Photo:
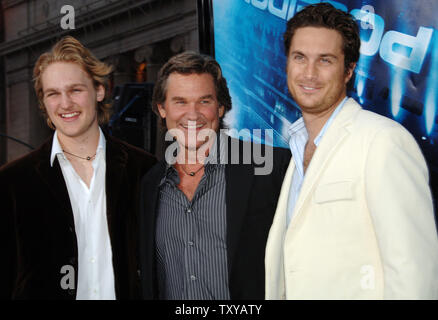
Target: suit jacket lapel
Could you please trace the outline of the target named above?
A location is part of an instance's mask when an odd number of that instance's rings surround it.
[[[123,178],[126,174],[127,153],[117,144],[114,142],[110,136],[106,135],[106,174],[105,183],[107,203],[107,213],[108,227],[111,234],[112,227],[112,220],[113,222],[117,211],[119,196],[123,190]]]
[[[232,164],[230,158],[231,154],[230,150],[231,144],[231,139],[228,139],[228,162],[226,166],[226,209],[227,233],[226,237],[227,243],[227,254],[229,273],[232,269],[233,263],[233,259],[236,249],[243,221],[247,208],[250,191],[254,173],[254,167],[250,164]],[[242,146],[242,142],[239,142],[240,163],[242,162],[243,157]]]
[[[47,186],[49,190],[53,195],[53,199],[57,202],[62,211],[67,215],[70,225],[74,226],[74,221],[72,208],[67,188],[57,157],[54,158],[53,166],[50,166],[50,159],[53,136],[49,139],[41,146],[41,148],[37,155],[35,169],[40,178]]]
[[[334,154],[343,141],[349,134],[348,126],[361,108],[351,97],[345,104],[342,109],[328,129],[316,150],[306,172],[302,187],[294,211],[290,226],[295,225],[299,219],[301,214],[301,209],[307,198],[311,195],[311,191],[328,162]]]
[[[153,246],[152,246],[155,241],[155,223],[158,213],[157,211],[158,207],[160,182],[164,177],[166,173],[167,163],[162,159],[147,175],[148,179],[147,183],[142,182],[142,195],[141,193],[142,211],[141,218],[144,219],[145,223],[142,223],[140,227],[142,231],[142,237],[148,237],[151,245],[150,249],[152,254],[154,254],[155,250]],[[144,226],[148,226],[148,229],[144,229]]]
[[[165,174],[167,165],[163,159],[151,169],[147,175],[147,182],[143,177],[140,199],[141,203],[140,207],[139,228],[139,237],[140,241],[139,245],[140,255],[140,261],[142,268],[143,298],[148,299],[158,298],[158,286],[156,272],[156,257],[155,242],[156,226],[157,206],[159,199],[159,186],[161,181]]]
[[[285,293],[284,267],[283,246],[284,236],[287,230],[286,221],[288,202],[292,179],[293,174],[295,170],[295,163],[293,159],[291,159],[283,181],[272,225],[269,234],[267,242],[265,259],[266,275],[266,297],[269,299],[284,299]]]

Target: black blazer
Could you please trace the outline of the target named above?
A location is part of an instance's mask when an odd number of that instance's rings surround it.
[[[67,189],[58,160],[54,160],[53,167],[50,166],[50,156],[53,136],[40,147],[27,155],[0,168],[0,233],[1,252],[0,275],[0,298],[7,299],[76,299],[78,262],[78,250],[73,215]],[[112,137],[106,135],[106,188],[108,225],[112,248],[116,299],[139,298],[139,290],[137,254],[137,229],[138,197],[141,177],[156,163],[155,158],[141,150]],[[61,273],[61,268],[65,265],[72,265],[75,271],[75,290],[61,289],[61,280],[67,273]]]
[[[264,260],[266,241],[275,211],[283,179],[291,157],[289,149],[274,148],[273,171],[268,175],[254,175],[255,164],[230,164],[226,164],[226,181],[227,233],[226,237],[227,249],[227,259],[229,274],[230,299],[264,299],[265,285]],[[165,173],[166,165],[164,160],[155,165],[146,175],[142,181],[140,205],[140,245],[140,265],[143,299],[158,299],[158,290],[155,261],[155,228],[156,216],[159,194],[158,186]],[[239,141],[239,159],[242,159],[243,142]],[[231,146],[230,139],[227,146]]]

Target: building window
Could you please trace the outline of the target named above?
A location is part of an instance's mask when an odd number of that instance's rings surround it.
[[[143,62],[139,64],[136,71],[136,82],[146,82],[147,76],[147,63],[145,62]]]

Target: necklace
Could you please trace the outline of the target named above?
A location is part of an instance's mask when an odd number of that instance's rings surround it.
[[[195,171],[187,172],[181,164],[180,166],[184,173],[188,175],[194,177],[192,176],[196,176],[194,175],[201,170],[204,166],[202,166],[198,169]]]
[[[81,159],[89,161],[96,156],[96,154],[90,157],[91,156],[83,157],[79,156],[66,151],[63,148],[62,151],[66,153]]]

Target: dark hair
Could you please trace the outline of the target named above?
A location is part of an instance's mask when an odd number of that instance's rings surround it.
[[[52,47],[51,51],[42,54],[38,59],[35,65],[33,72],[34,87],[39,103],[40,108],[46,118],[47,123],[50,128],[55,129],[46,111],[43,100],[43,94],[42,81],[41,77],[47,67],[51,64],[57,62],[68,62],[75,63],[87,73],[92,80],[96,90],[101,84],[107,91],[108,87],[108,75],[112,72],[112,68],[99,60],[75,38],[70,36],[66,36],[60,40]],[[106,124],[110,118],[111,112],[111,104],[101,101],[97,103],[98,120],[99,124]]]
[[[167,63],[161,68],[158,74],[158,78],[155,84],[152,99],[152,109],[159,117],[158,104],[162,104],[165,102],[167,93],[167,81],[171,73],[177,73],[186,75],[191,74],[210,74],[213,78],[217,98],[220,106],[224,106],[225,111],[224,116],[232,107],[231,96],[230,96],[226,80],[223,76],[220,65],[210,56],[199,54],[191,51],[187,51],[176,55],[169,59]],[[223,120],[223,116],[220,120],[220,128],[224,128]],[[165,128],[165,119],[162,119],[161,125]]]
[[[290,47],[295,31],[300,28],[307,27],[322,27],[335,30],[341,34],[343,41],[343,52],[345,57],[344,64],[346,73],[359,59],[360,53],[360,38],[358,25],[351,14],[335,8],[330,3],[321,3],[307,6],[296,14],[288,21],[286,30],[283,36],[284,38],[284,45],[286,56],[288,56]],[[348,86],[352,85],[353,76],[349,82]]]

